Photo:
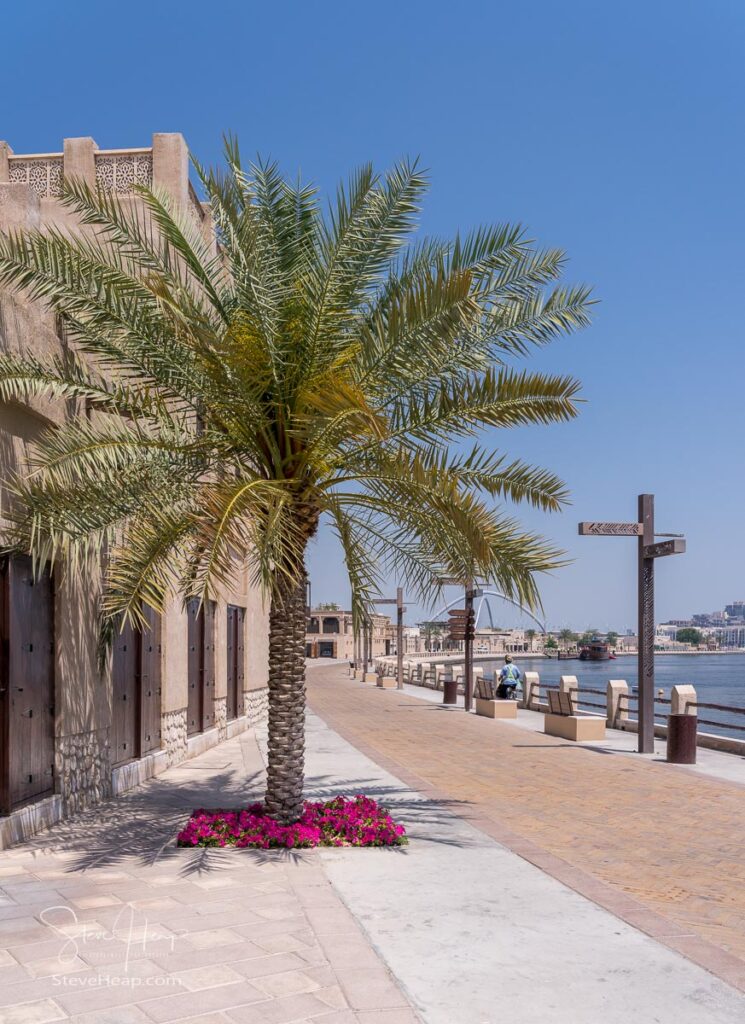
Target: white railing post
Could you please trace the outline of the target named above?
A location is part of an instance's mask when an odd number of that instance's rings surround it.
[[[532,671],[525,671],[524,676],[523,698],[520,706],[526,708],[531,708],[533,697],[539,695],[539,685],[540,681],[538,672]]]
[[[577,677],[573,675],[561,675],[559,685],[559,691],[568,694],[571,700],[574,711],[577,711],[579,703],[579,686]]]
[[[612,728],[621,728],[621,723],[628,720],[628,702],[625,698],[629,696],[629,686],[625,680],[610,680],[607,685],[607,727]]]
[[[671,714],[681,714],[696,715],[697,711],[696,702],[697,698],[694,686],[690,684],[672,686],[671,697]]]

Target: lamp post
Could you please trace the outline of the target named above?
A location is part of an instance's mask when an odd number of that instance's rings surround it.
[[[656,558],[686,552],[686,541],[678,534],[656,534],[654,527],[654,495],[641,493],[638,497],[638,522],[632,523],[579,522],[579,532],[580,536],[634,536],[638,538],[638,679],[639,701],[638,750],[643,753],[654,753],[654,623],[654,567]],[[673,539],[655,543],[656,537],[669,537]]]
[[[407,610],[403,603],[403,588],[397,587],[396,598],[386,599],[385,598],[375,599],[373,603],[377,604],[396,605],[397,613],[396,619],[397,623],[397,689],[403,689],[403,614]]]

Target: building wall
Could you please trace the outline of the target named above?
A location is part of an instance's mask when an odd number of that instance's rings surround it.
[[[0,143],[0,230],[55,227],[78,232],[86,231],[59,202],[60,176],[78,176],[90,184],[113,188],[124,203],[138,203],[131,184],[135,181],[166,191],[199,226],[206,240],[214,242],[214,232],[206,209],[199,203],[188,181],[188,147],[180,134],[154,134],[150,148],[125,151],[99,151],[91,138],[66,139],[62,154],[16,157],[6,143]],[[57,787],[67,811],[72,812],[113,792],[109,745],[112,709],[111,667],[100,673],[97,661],[97,606],[101,580],[95,571],[83,582],[75,581],[60,570],[56,572],[55,632],[56,674],[55,730]],[[227,676],[226,619],[228,602],[245,608],[245,651],[242,725],[266,713],[268,669],[268,612],[260,592],[249,583],[248,571],[239,572],[234,588],[218,596],[216,613],[215,674],[216,725],[214,741],[228,732],[225,713]],[[179,600],[172,600],[163,615],[161,655],[162,762],[173,763],[187,756],[189,749],[186,738],[187,676],[187,616]],[[6,292],[0,292],[0,349],[30,353],[42,358],[62,352],[66,343],[57,333],[55,316],[38,304]],[[0,481],[25,464],[31,443],[47,425],[61,422],[72,410],[68,404],[35,399],[26,406],[0,403]],[[8,507],[8,492],[0,492],[0,512]]]

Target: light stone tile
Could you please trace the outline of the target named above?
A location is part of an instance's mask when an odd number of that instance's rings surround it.
[[[64,975],[87,969],[89,965],[83,960],[77,956],[70,958],[62,959],[57,956],[48,959],[31,961],[27,964],[25,969],[33,978],[38,978]]]
[[[295,953],[280,953],[271,955],[263,955],[249,959],[237,960],[231,958],[231,966],[244,977],[249,979],[262,978],[294,970],[304,970],[310,974],[307,963]]]
[[[18,864],[5,864],[0,867],[0,878],[6,878],[12,876],[26,876],[33,879],[33,875],[25,866]]]
[[[356,1014],[356,1021],[360,1024],[418,1024],[419,1020],[413,1011],[407,1008],[400,1008],[383,1010],[361,1011]],[[324,1018],[324,1024],[336,1024],[331,1017],[326,1020]]]
[[[131,1005],[105,1009],[101,1009],[89,1014],[77,1015],[70,1019],[70,1024],[152,1024],[151,1020],[143,1010],[136,1006]]]
[[[255,1019],[262,1021],[262,1024],[286,1024],[321,1017],[329,1012],[329,1006],[311,993],[306,993],[273,999],[259,1005],[253,1009],[260,1011],[263,1016]],[[228,1014],[241,1024],[250,1019],[236,1011],[232,1011]]]
[[[178,1022],[178,1024],[231,1024],[230,1019],[223,1012],[216,1012],[187,1018]],[[147,1017],[149,1024],[151,1024],[150,1018]]]
[[[237,983],[191,992],[181,993],[139,1003],[152,1019],[160,1024],[180,1020],[189,1015],[196,1016],[200,1014],[259,1002],[266,999],[263,993],[245,980]]]
[[[71,899],[70,902],[80,910],[95,909],[117,905],[121,905],[122,901],[118,898],[114,896],[104,895],[96,896],[84,896]]]
[[[316,991],[320,987],[317,982],[301,971],[293,971],[284,973],[278,973],[267,976],[253,976],[253,983],[265,992],[269,997],[279,997]]]
[[[280,906],[276,907],[265,907],[255,908],[255,913],[266,920],[281,921],[286,921],[295,919],[297,915],[296,908],[291,906],[283,907]]]
[[[234,885],[234,880],[231,878],[216,877],[214,878],[206,878],[194,882],[195,885],[204,890],[214,890],[229,887]]]
[[[51,1022],[66,1019],[66,1014],[57,1003],[50,999],[45,999],[38,1001],[25,1003],[5,1008],[2,1012],[2,1024],[47,1024]]]
[[[349,1004],[342,990],[339,985],[333,984],[319,989],[315,993],[316,996],[330,1007],[334,1009],[343,1009],[348,1008]]]
[[[182,984],[188,991],[196,991],[244,980],[244,976],[238,973],[231,967],[226,964],[214,964],[182,971],[172,972],[171,976]]]
[[[309,943],[303,941],[290,934],[280,934],[266,937],[259,935],[253,937],[253,941],[269,953],[291,952],[305,950],[309,947]]]
[[[339,981],[351,1007],[356,1010],[384,1009],[405,1006],[406,1002],[400,991],[383,967],[364,969],[343,969],[338,971]]]
[[[198,948],[211,948],[215,946],[224,946],[239,943],[243,940],[243,936],[232,930],[226,929],[209,929],[209,930],[189,932],[180,936],[181,941],[186,940],[192,946]]]

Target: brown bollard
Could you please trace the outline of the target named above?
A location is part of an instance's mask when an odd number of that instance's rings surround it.
[[[673,714],[668,717],[667,750],[667,762],[675,764],[695,764],[697,749],[697,716],[688,714]]]

